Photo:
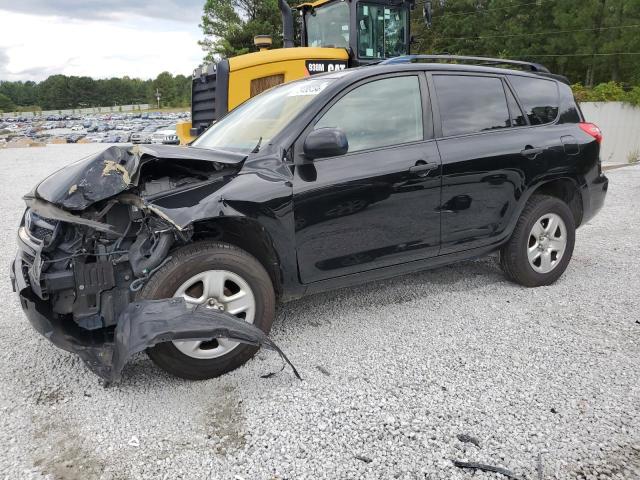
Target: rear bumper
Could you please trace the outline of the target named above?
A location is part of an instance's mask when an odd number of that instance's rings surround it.
[[[583,213],[582,224],[586,223],[594,217],[601,209],[603,207],[608,189],[609,179],[601,172],[595,179],[587,183],[583,192]]]

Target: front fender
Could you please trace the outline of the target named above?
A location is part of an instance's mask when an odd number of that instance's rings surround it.
[[[294,223],[292,201],[292,184],[286,177],[275,175],[265,175],[257,170],[243,171],[223,185],[207,185],[189,190],[166,195],[147,203],[148,207],[175,225],[178,229],[183,230],[195,224],[203,222],[209,223],[228,218],[239,219],[246,218],[259,225],[268,234],[278,258],[284,294],[298,285],[296,252],[294,240]]]

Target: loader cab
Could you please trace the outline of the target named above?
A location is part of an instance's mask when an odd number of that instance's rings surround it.
[[[414,1],[370,0],[362,1],[320,0],[315,2],[301,4],[298,9],[302,17],[301,42],[303,46],[345,48],[349,51],[350,66],[356,66],[379,62],[385,59],[408,54],[410,45],[410,11],[414,5]]]

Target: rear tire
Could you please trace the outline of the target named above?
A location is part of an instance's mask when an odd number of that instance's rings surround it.
[[[211,272],[225,272],[249,293],[251,301],[250,319],[244,317],[265,332],[269,333],[275,314],[275,294],[270,277],[258,260],[245,251],[226,243],[210,241],[202,241],[177,249],[171,253],[172,259],[155,273],[139,294],[140,299],[162,299],[175,297],[194,277],[196,284],[198,278]],[[162,369],[178,377],[190,380],[201,380],[216,377],[231,371],[248,361],[257,352],[258,348],[244,344],[233,346],[233,342],[225,341],[229,351],[222,350],[215,340],[196,347],[199,354],[189,355],[185,354],[186,349],[171,342],[162,343],[147,349],[148,356]],[[215,358],[208,358],[207,349],[221,351]],[[203,291],[188,295],[189,297],[207,297]],[[233,292],[228,292],[227,283],[224,283],[225,295],[233,296]],[[204,288],[194,284],[195,289]],[[225,303],[221,297],[220,304]]]
[[[568,206],[558,198],[545,195],[534,195],[527,203],[519,218],[511,238],[500,250],[500,264],[507,278],[526,287],[535,287],[549,285],[555,282],[565,271],[571,258],[575,242],[575,221],[572,213]]]

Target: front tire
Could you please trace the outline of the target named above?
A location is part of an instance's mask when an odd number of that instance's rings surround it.
[[[511,238],[502,248],[500,252],[500,264],[507,278],[526,287],[535,287],[549,285],[555,282],[565,271],[571,258],[575,243],[575,223],[573,215],[568,206],[558,198],[545,195],[534,195],[527,203],[519,218]]]
[[[253,324],[268,334],[275,315],[275,294],[270,277],[258,260],[245,251],[226,243],[210,241],[202,241],[177,249],[171,253],[172,259],[153,275],[140,293],[139,299],[162,299],[182,296],[189,303],[205,304],[225,311]],[[231,371],[245,363],[257,352],[258,348],[224,339],[207,342],[166,342],[147,349],[148,356],[162,369],[178,377],[191,380],[201,380],[216,377]]]

